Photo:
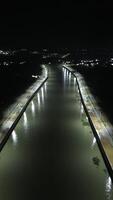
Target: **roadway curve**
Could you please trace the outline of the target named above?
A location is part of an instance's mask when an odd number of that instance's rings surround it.
[[[60,200],[60,199],[95,200],[113,200],[113,192],[111,180],[109,176],[98,148],[97,144],[87,120],[87,119],[80,101],[76,86],[76,83],[73,77],[68,72],[60,69],[60,67],[52,66],[49,69],[49,79],[35,96],[28,106],[26,111],[15,128],[1,152],[0,157],[0,200],[13,200],[28,199],[32,200],[39,199],[51,199],[49,198]]]

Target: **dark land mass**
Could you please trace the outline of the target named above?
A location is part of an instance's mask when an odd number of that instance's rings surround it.
[[[41,61],[41,55],[36,52],[33,53],[31,50],[31,52],[25,49],[21,49],[23,50],[19,50],[9,51],[3,51],[0,55],[0,118],[2,118],[3,111],[16,100],[17,97],[24,93],[27,88],[35,81],[36,81],[36,78],[33,78],[32,75],[37,75],[37,79],[41,72],[41,65],[40,67]]]
[[[86,82],[90,89],[90,90],[96,99],[98,104],[107,115],[111,123],[113,124],[113,62],[112,57],[113,53],[111,50],[108,50],[101,52],[94,54],[94,51],[90,51],[90,54],[85,53],[84,56],[82,53],[82,57],[79,53],[80,56],[77,55],[76,58],[76,63],[74,69],[75,69],[80,73],[82,74],[85,79]],[[91,64],[87,62],[85,64],[81,64],[81,63],[81,59],[82,61],[86,60],[87,61],[92,60],[92,64],[93,63],[95,64],[91,66]],[[98,61],[98,63],[96,65],[95,59],[99,60]],[[78,66],[76,66],[77,63],[80,63],[80,65]]]

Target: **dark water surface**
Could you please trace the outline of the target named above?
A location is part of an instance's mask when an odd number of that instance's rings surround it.
[[[71,75],[58,67],[53,66],[49,68],[49,78],[47,82],[39,92],[35,96],[13,132],[12,133],[8,141],[0,154],[0,200],[4,200],[37,199],[48,199],[52,198],[54,200],[64,199],[73,200],[73,199],[80,200],[113,200],[113,190],[111,180],[108,174],[94,137],[89,125],[78,95],[75,81]]]

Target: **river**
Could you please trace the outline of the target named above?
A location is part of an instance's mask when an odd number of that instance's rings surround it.
[[[6,143],[0,154],[0,200],[18,200],[22,199],[26,200],[43,199],[49,199],[51,198],[55,200],[66,199],[70,200],[74,199],[79,200],[113,200],[113,188],[112,183],[97,145],[96,140],[90,127],[78,94],[76,82],[73,76],[64,69],[59,66],[54,66],[48,67],[49,73],[49,77],[47,81],[32,100]]]

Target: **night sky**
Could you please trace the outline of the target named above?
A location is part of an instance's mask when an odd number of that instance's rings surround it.
[[[56,1],[46,3],[43,1],[37,4],[32,1],[31,2],[24,4],[20,2],[9,3],[6,8],[5,2],[0,8],[0,17],[1,21],[0,26],[0,46],[6,46],[10,45],[14,46],[18,45],[35,46],[80,46],[86,46],[84,47],[93,46],[113,46],[113,14],[112,10],[113,8],[110,4],[103,2],[104,3],[99,3],[95,1],[85,2],[86,3],[81,2],[71,3],[71,1],[67,2],[60,1],[54,2]]]

